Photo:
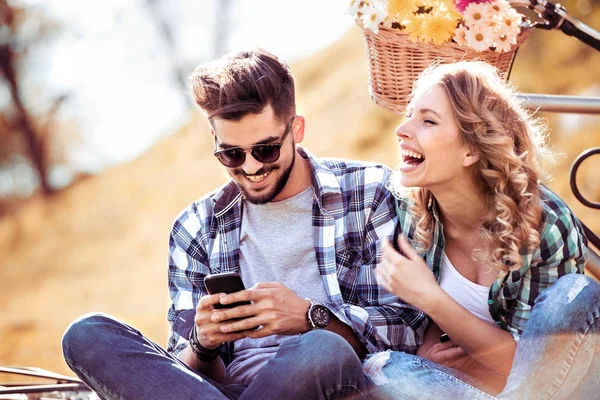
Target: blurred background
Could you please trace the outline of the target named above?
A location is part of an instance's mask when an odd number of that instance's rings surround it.
[[[298,112],[307,118],[305,145],[316,155],[380,161],[394,167],[397,163],[394,130],[401,118],[372,104],[368,94],[366,53],[359,28],[345,14],[347,0],[307,0],[297,3],[269,0],[107,0],[100,2],[65,0],[0,0],[0,313],[0,365],[30,365],[72,375],[62,358],[60,343],[62,332],[75,317],[90,311],[105,311],[130,323],[164,347],[168,336],[167,250],[169,229],[177,213],[191,202],[225,182],[228,175],[212,155],[212,145],[203,115],[194,107],[188,92],[188,77],[196,65],[231,51],[260,46],[289,61],[297,81]],[[519,51],[510,80],[523,92],[600,96],[600,53],[559,32],[534,31]],[[583,150],[600,145],[600,116],[540,114],[549,124],[554,151],[560,153],[551,186],[595,233],[600,233],[600,213],[581,206],[570,192],[568,174],[573,159]],[[571,16],[600,31],[600,3],[596,0],[569,0],[562,2]],[[600,201],[600,161],[592,158],[581,166],[578,185],[589,200]]]

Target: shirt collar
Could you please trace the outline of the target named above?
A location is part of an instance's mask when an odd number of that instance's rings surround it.
[[[341,195],[342,191],[337,178],[333,171],[324,163],[302,146],[297,146],[297,152],[299,156],[308,160],[312,171],[312,185],[317,197],[319,204],[323,205],[324,196],[331,195]],[[225,185],[218,189],[213,197],[215,216],[228,210],[234,204],[242,199],[241,191],[232,178]]]

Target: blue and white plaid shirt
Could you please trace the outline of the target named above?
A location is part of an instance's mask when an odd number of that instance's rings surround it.
[[[383,165],[335,159],[317,159],[301,147],[297,147],[299,155],[309,160],[312,169],[313,205],[312,223],[316,257],[328,298],[325,304],[338,319],[350,326],[369,353],[389,349],[414,353],[422,341],[427,318],[420,310],[404,303],[400,299],[378,286],[374,271],[380,261],[379,247],[382,239],[392,237],[397,221],[395,199],[385,186],[392,172]],[[239,272],[239,246],[243,197],[234,182],[230,181],[222,187],[192,204],[180,213],[175,222],[170,235],[168,284],[172,303],[167,315],[171,329],[167,350],[176,355],[186,347],[199,298],[208,294],[203,282],[206,275],[223,272]]]

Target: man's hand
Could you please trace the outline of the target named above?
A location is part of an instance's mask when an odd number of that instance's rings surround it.
[[[220,328],[228,323],[224,318],[219,322],[212,320],[211,317],[214,312],[213,305],[218,304],[220,300],[220,296],[224,296],[224,293],[219,293],[202,297],[196,309],[195,320],[198,340],[202,346],[208,349],[217,347],[223,343],[237,340],[246,336],[241,332],[234,332],[234,330],[226,331],[222,331]]]
[[[252,301],[254,304],[227,309],[213,310],[211,317],[212,322],[219,323],[221,332],[226,333],[243,331],[242,336],[254,338],[266,337],[274,334],[291,335],[307,332],[310,328],[307,318],[307,312],[310,304],[308,300],[301,298],[283,284],[276,282],[257,283],[253,288],[226,295],[221,295],[220,300],[221,304],[229,304],[244,301]],[[233,318],[239,320],[232,322]]]

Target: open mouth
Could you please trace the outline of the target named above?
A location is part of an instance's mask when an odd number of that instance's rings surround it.
[[[403,164],[410,166],[416,166],[422,163],[425,159],[423,155],[410,150],[402,148],[401,151],[402,160]]]
[[[270,172],[269,170],[268,172],[258,175],[245,175],[246,178],[251,182],[255,183],[259,183],[265,180],[269,174]]]

